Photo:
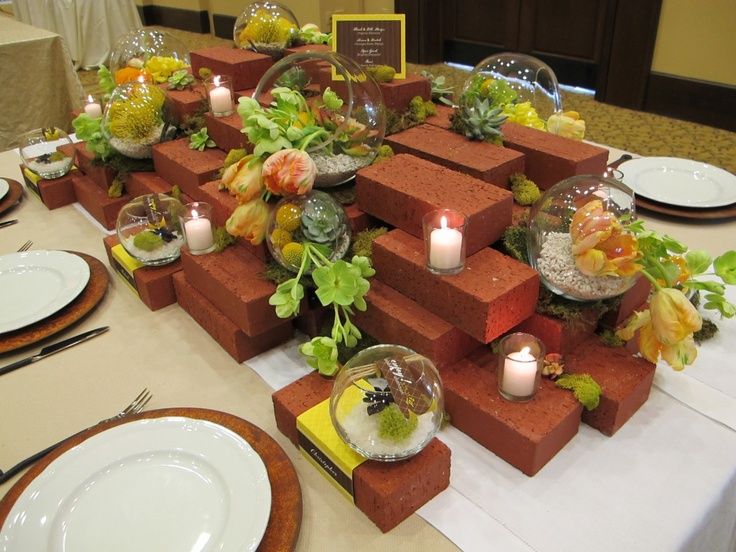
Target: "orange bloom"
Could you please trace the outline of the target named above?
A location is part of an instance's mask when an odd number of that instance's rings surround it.
[[[239,203],[246,203],[260,195],[264,188],[262,176],[262,170],[263,162],[260,158],[253,159],[254,155],[249,155],[228,167],[224,172],[221,180],[222,186],[228,189],[233,196],[237,197]]]
[[[294,195],[302,195],[307,193],[311,190],[317,174],[317,168],[310,156],[306,152],[295,149],[284,149],[276,152],[268,157],[264,163],[262,173],[264,184],[267,190],[274,194],[283,196]]]
[[[116,71],[114,77],[117,86],[129,82],[144,82],[151,83],[151,75],[145,70],[127,66]],[[141,76],[144,80],[140,80]]]
[[[258,198],[247,203],[239,205],[234,211],[226,223],[226,229],[229,234],[247,239],[252,245],[259,245],[265,237],[270,211],[267,203]]]

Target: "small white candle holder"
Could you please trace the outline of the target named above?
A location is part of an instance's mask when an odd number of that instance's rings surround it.
[[[467,217],[462,213],[449,209],[440,209],[424,214],[423,223],[427,269],[434,274],[441,275],[454,275],[459,273],[464,267],[466,255],[466,245]]]
[[[90,117],[95,119],[97,118],[101,118],[103,114],[103,110],[102,105],[94,96],[88,95],[85,101],[84,112]]]
[[[211,217],[212,208],[210,204],[203,202],[193,202],[185,205],[180,220],[189,251],[192,255],[200,255],[212,252],[215,248]]]
[[[544,344],[533,335],[517,332],[506,336],[501,339],[499,347],[497,376],[499,393],[505,399],[516,402],[523,402],[531,400],[535,395],[540,384],[544,358],[546,354]]]
[[[211,113],[216,117],[225,117],[234,113],[234,96],[231,79],[227,76],[220,75],[216,75],[206,81],[208,99]]]

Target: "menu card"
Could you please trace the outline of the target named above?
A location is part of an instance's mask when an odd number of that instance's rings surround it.
[[[348,57],[353,59],[363,66],[378,65],[387,65],[393,67],[396,71],[395,79],[402,79],[406,77],[405,14],[332,14],[333,50]],[[336,75],[333,68],[333,79],[343,80]]]

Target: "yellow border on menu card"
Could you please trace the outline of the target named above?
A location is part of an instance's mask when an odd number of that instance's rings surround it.
[[[337,53],[337,23],[340,21],[400,21],[400,41],[401,51],[400,56],[401,62],[401,66],[397,71],[394,77],[396,79],[406,79],[406,25],[405,14],[332,14],[332,50]],[[335,67],[333,65],[332,70],[332,79],[341,81],[345,79],[342,76],[337,74]]]

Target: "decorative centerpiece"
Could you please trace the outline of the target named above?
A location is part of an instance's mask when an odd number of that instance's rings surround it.
[[[156,266],[167,264],[179,258],[181,248],[185,243],[180,221],[183,211],[181,203],[173,197],[161,194],[149,194],[135,199],[123,206],[119,213],[116,227],[119,241],[130,255],[145,265]]]
[[[70,170],[74,160],[61,151],[58,147],[72,144],[71,139],[64,131],[56,127],[32,129],[20,137],[20,151],[23,162],[26,167],[44,179],[53,179],[66,175]]]
[[[378,345],[363,350],[347,362],[336,378],[330,400],[330,415],[334,426],[340,436],[350,447],[369,459],[387,461],[396,461],[408,458],[420,452],[431,440],[440,428],[444,414],[444,398],[442,385],[438,372],[430,360],[405,347],[394,345]]]
[[[547,64],[531,56],[515,53],[500,53],[486,58],[476,65],[458,97],[456,110],[452,117],[452,129],[472,139],[484,140],[500,144],[502,139],[501,126],[508,121],[575,139],[583,139],[585,130],[585,123],[577,112],[563,112],[560,90],[555,73]]]
[[[238,110],[243,122],[243,129],[257,156],[266,156],[282,149],[293,148],[308,152],[317,166],[316,187],[329,187],[341,184],[352,178],[359,169],[370,164],[376,156],[383,139],[386,123],[381,92],[376,82],[353,61],[339,54],[309,52],[301,54],[292,54],[272,66],[261,79],[252,98],[240,97]],[[332,81],[332,72],[341,80]]]
[[[234,26],[233,33],[234,42],[238,48],[247,49],[277,57],[281,57],[285,48],[290,45],[299,32],[299,25],[296,18],[289,8],[275,2],[254,2],[246,7],[237,19]]]
[[[162,31],[149,29],[140,29],[126,34],[119,38],[111,50],[109,61],[109,70],[116,86],[129,82],[150,82],[159,84],[167,82],[177,71],[188,70],[190,63],[188,53],[185,46],[177,39],[171,35]]]

